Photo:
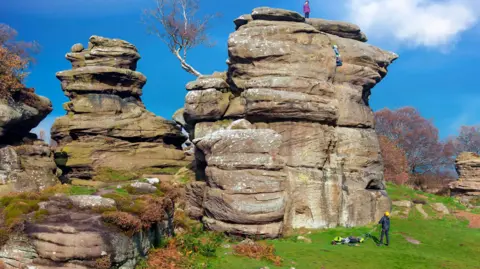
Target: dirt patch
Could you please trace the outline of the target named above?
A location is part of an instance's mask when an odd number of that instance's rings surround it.
[[[421,242],[417,240],[407,236],[402,236],[406,239],[405,240],[413,244],[418,245],[421,243]]]
[[[468,220],[469,222],[469,228],[480,228],[480,215],[467,212],[463,211],[458,211],[460,212],[456,212],[455,215],[458,218],[463,218]]]

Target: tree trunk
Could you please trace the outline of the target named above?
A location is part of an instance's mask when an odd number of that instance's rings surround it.
[[[201,73],[200,73],[196,70],[183,59],[180,55],[178,51],[175,51],[174,53],[176,57],[177,57],[181,64],[181,67],[186,71],[196,76],[197,77],[201,76]]]

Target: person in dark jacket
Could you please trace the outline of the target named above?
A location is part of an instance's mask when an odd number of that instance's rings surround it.
[[[383,243],[383,238],[385,234],[386,240],[386,246],[390,245],[389,244],[389,235],[390,221],[389,214],[388,210],[380,220],[378,224],[381,224],[382,226],[381,236],[380,239],[380,243],[376,245],[384,244]]]

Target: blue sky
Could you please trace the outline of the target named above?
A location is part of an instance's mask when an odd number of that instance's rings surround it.
[[[480,124],[480,90],[476,83],[479,78],[480,46],[480,0],[349,0],[331,1],[311,0],[312,17],[350,21],[360,25],[373,44],[397,53],[401,56],[389,69],[389,75],[372,90],[371,105],[374,111],[385,107],[393,109],[405,106],[415,106],[425,118],[433,119],[443,138],[456,134],[461,125]],[[142,10],[152,5],[154,0],[19,0],[15,1],[3,1],[0,5],[0,23],[7,23],[19,32],[19,40],[37,40],[42,46],[42,50],[27,82],[28,86],[36,88],[37,93],[51,99],[55,109],[38,128],[49,129],[55,118],[66,114],[61,105],[67,101],[55,76],[57,71],[70,69],[70,64],[64,57],[74,43],[87,44],[89,36],[94,35],[124,39],[136,45],[141,55],[137,70],[145,74],[149,80],[144,88],[143,100],[149,110],[169,120],[174,111],[182,106],[186,92],[183,85],[195,78],[182,70],[177,60],[157,38],[148,35],[140,19]],[[203,74],[226,70],[227,49],[226,42],[229,34],[234,30],[233,19],[259,6],[268,6],[301,11],[303,0],[258,0],[236,1],[200,0],[202,13],[222,12],[223,16],[213,22],[210,35],[217,44],[214,48],[200,47],[191,51],[188,61]]]

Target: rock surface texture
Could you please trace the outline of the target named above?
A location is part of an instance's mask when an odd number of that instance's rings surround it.
[[[147,110],[141,100],[142,88],[146,82],[146,76],[134,70],[140,57],[135,46],[125,41],[92,36],[87,49],[78,44],[72,47],[72,51],[65,56],[72,64],[72,70],[58,72],[57,77],[61,82],[63,92],[71,100],[63,105],[68,114],[56,120],[52,128],[52,136],[59,144],[56,160],[68,178],[92,179],[103,168],[130,171],[139,171],[146,169],[183,166],[188,163],[180,146],[186,139],[174,122],[156,116]]]
[[[347,23],[313,19],[306,20],[296,12],[267,8],[257,8],[249,15],[244,15],[235,20],[236,30],[228,39],[228,72],[199,77],[196,81],[188,83],[184,112],[185,126],[197,147],[196,162],[204,181],[195,182],[187,190],[191,215],[202,219],[210,228],[240,234],[275,237],[296,227],[315,228],[363,225],[379,219],[385,211],[390,210],[391,203],[384,189],[383,167],[378,140],[374,128],[374,117],[368,103],[371,89],[387,74],[387,68],[398,56],[365,43],[366,37],[357,26]],[[332,47],[335,43],[339,47],[344,66],[336,66],[335,54]],[[243,119],[252,124],[235,124],[230,127],[232,121]]]
[[[471,199],[480,198],[480,156],[477,154],[469,152],[463,152],[457,157],[456,162],[456,169],[459,176],[458,181],[450,183],[450,188],[453,195],[458,196],[464,201],[468,203]]]
[[[29,132],[36,126],[52,111],[51,101],[46,98],[36,95],[32,89],[22,89],[17,91],[13,92],[11,96],[0,96],[0,195],[10,192],[37,191],[56,184],[59,182],[56,176],[56,166],[53,160],[53,153],[45,142],[37,139],[36,135]]]
[[[41,221],[26,221],[24,225],[24,233],[12,235],[8,241],[0,246],[0,260],[6,265],[6,269],[18,269],[29,268],[42,269],[65,268],[78,268],[82,269],[107,268],[134,269],[140,259],[144,259],[152,245],[157,245],[165,234],[167,225],[166,221],[157,223],[149,227],[145,227],[132,235],[128,235],[119,230],[105,224],[102,220],[102,215],[85,209],[104,208],[105,205],[110,206],[112,201],[102,201],[96,196],[76,196],[66,197],[58,195],[40,204],[40,208],[48,213],[48,217]]]

